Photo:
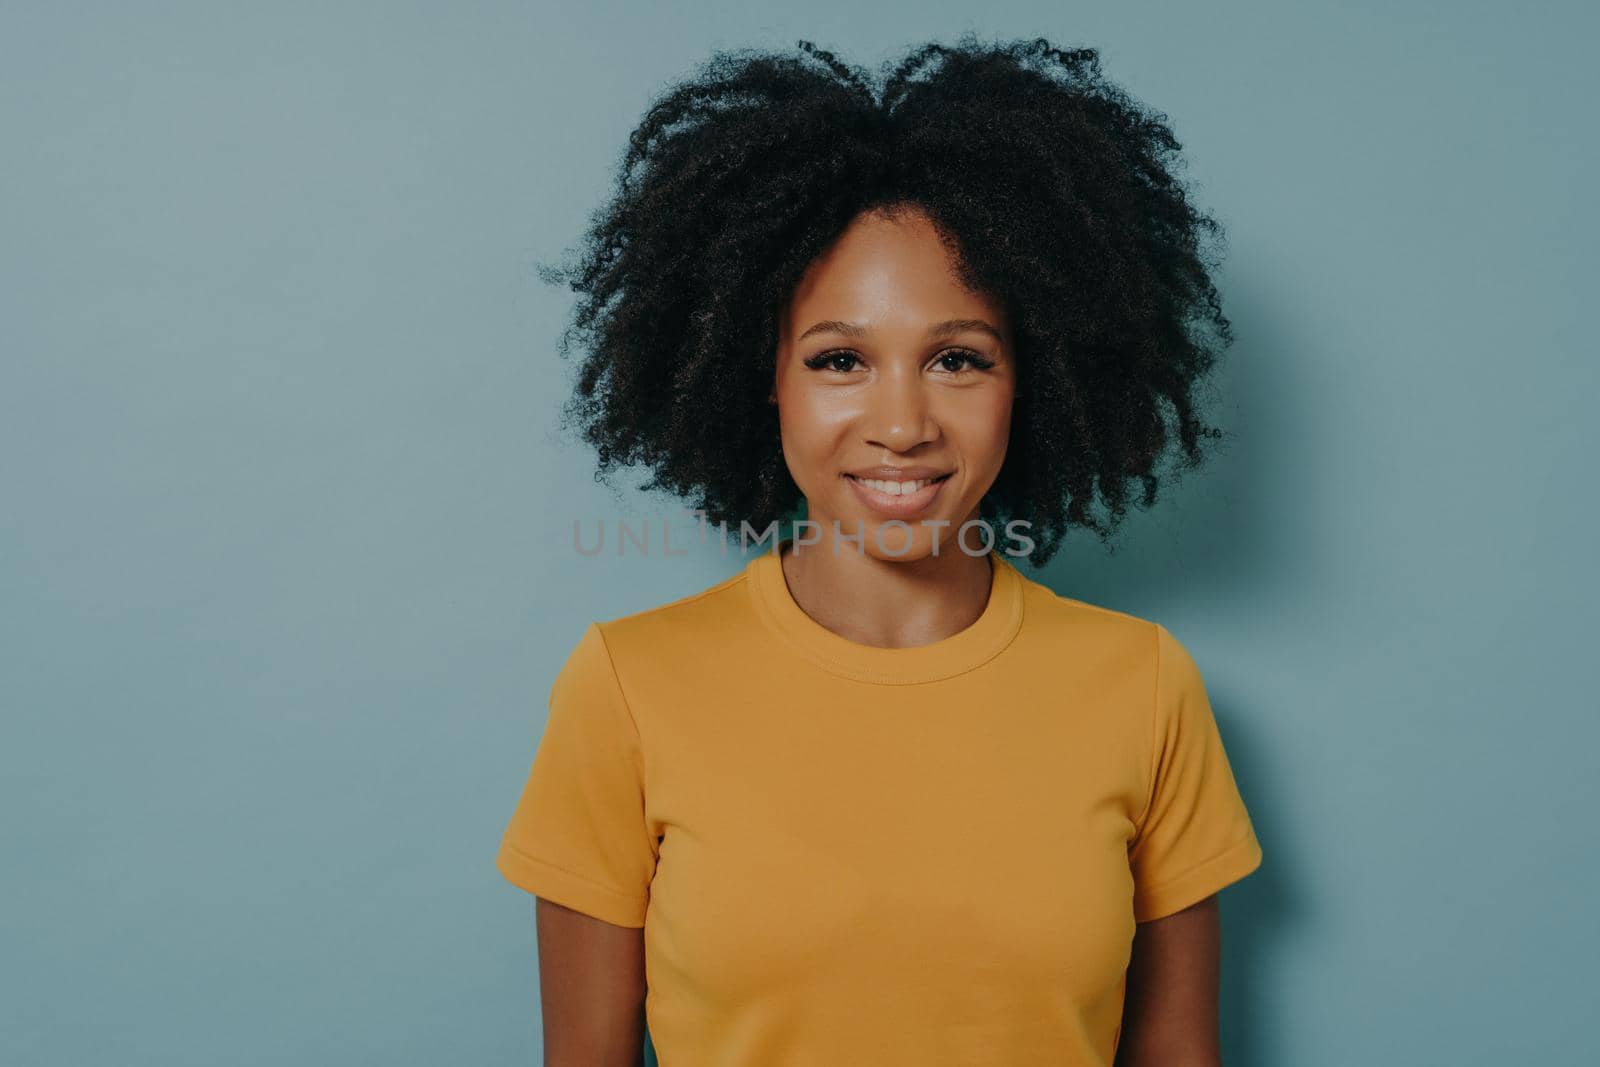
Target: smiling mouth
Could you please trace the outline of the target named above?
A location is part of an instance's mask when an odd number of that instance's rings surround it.
[[[846,472],[845,477],[875,491],[891,495],[907,495],[920,491],[928,485],[937,483],[949,478],[952,474],[948,473],[930,479],[922,479],[910,482],[901,482],[884,479],[865,479]]]
[[[926,479],[906,483],[859,478],[855,475],[845,474],[858,498],[869,508],[879,513],[894,517],[903,517],[917,513],[928,507],[938,495],[944,483],[952,477],[953,472],[931,479]]]

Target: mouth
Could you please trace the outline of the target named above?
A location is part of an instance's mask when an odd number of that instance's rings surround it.
[[[878,513],[889,517],[902,518],[917,514],[927,509],[938,496],[944,483],[952,476],[952,472],[934,478],[902,483],[859,478],[848,473],[844,475],[855,493],[865,506]]]

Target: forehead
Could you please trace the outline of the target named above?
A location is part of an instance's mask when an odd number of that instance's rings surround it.
[[[985,295],[965,289],[957,277],[955,260],[931,221],[921,212],[907,211],[893,217],[877,212],[860,215],[808,268],[791,297],[785,326],[799,332],[818,319],[839,319],[887,329],[900,325],[919,329],[928,321],[963,317],[999,319],[1001,309]]]

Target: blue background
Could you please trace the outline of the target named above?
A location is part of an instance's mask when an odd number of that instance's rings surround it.
[[[0,754],[0,1059],[15,1065],[537,1063],[538,1023],[533,899],[500,880],[492,856],[532,757],[551,677],[585,626],[699,590],[736,570],[669,502],[594,485],[589,452],[552,435],[569,373],[553,351],[571,296],[536,280],[603,200],[626,136],[654,93],[720,46],[787,47],[802,36],[867,66],[963,30],[1100,47],[1107,74],[1171,117],[1201,201],[1228,227],[1224,297],[1237,331],[1213,416],[1237,435],[1230,450],[1129,523],[1115,556],[1084,535],[1038,577],[1062,593],[1165,622],[1200,663],[1267,857],[1262,870],[1225,893],[1224,1036],[1232,1067],[1598,1062],[1592,1008],[1597,900],[1594,487],[1595,99],[1593,6],[1566,4],[999,3],[796,4],[6,4],[0,16],[0,692],[5,722]],[[584,559],[571,550],[572,521],[651,521],[652,555]],[[662,557],[662,523],[687,556]]]

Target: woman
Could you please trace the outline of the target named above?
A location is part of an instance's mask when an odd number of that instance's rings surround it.
[[[1171,440],[1191,467],[1212,430],[1194,413],[1192,391],[1230,336],[1202,252],[1215,224],[1192,207],[1171,171],[1179,146],[1161,120],[1102,79],[1093,50],[1061,51],[1041,41],[982,47],[970,40],[915,50],[876,91],[863,75],[802,41],[798,56],[726,53],[657,101],[633,136],[614,200],[595,220],[580,262],[554,274],[584,295],[573,328],[588,349],[572,407],[604,469],[639,463],[729,537],[766,530],[804,503],[806,533],[757,552],[733,577],[673,603],[587,626],[552,686],[548,722],[497,857],[501,873],[535,896],[547,1065],[638,1064],[647,1036],[663,1065],[1215,1065],[1219,942],[1215,892],[1254,871],[1262,858],[1193,659],[1161,624],[1057,595],[1008,559],[1048,560],[1072,525],[1110,537],[1136,478],[1148,507]]]

